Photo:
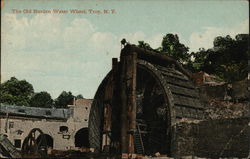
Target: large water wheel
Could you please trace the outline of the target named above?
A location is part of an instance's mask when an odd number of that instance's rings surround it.
[[[180,119],[187,118],[191,120],[203,118],[203,108],[200,102],[198,93],[191,80],[189,73],[182,68],[176,61],[168,57],[152,52],[138,48],[129,44],[121,51],[121,59],[119,63],[114,59],[112,69],[102,82],[97,91],[91,108],[89,124],[89,134],[90,146],[94,148],[98,151],[107,151],[117,153],[133,153],[146,154],[150,155],[158,152],[165,154],[171,155],[174,148],[173,144],[174,134],[174,126]]]
[[[32,155],[36,156],[36,155],[40,156],[44,156],[47,152],[47,147],[48,149],[46,137],[42,131],[38,128],[33,128],[28,135],[24,140],[22,147],[22,153],[25,155]]]

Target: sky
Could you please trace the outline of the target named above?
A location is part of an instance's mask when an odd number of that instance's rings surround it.
[[[213,47],[213,41],[215,37],[229,35],[233,37],[238,34],[243,33],[249,33],[249,2],[245,0],[188,0],[184,1],[180,0],[122,0],[118,1],[112,0],[31,0],[4,0],[4,5],[1,9],[1,57],[2,83],[14,76],[20,80],[24,79],[33,85],[35,92],[46,91],[56,98],[63,91],[70,91],[75,95],[81,94],[86,98],[93,98],[98,87],[105,75],[111,70],[112,58],[119,57],[121,46],[120,41],[124,38],[132,44],[137,44],[138,40],[147,42],[154,48],[160,47],[163,36],[169,33],[177,34],[181,42],[190,48],[190,52],[199,50],[202,47],[206,49]],[[74,9],[82,11],[80,13],[70,13]],[[60,9],[60,13],[56,12]]]

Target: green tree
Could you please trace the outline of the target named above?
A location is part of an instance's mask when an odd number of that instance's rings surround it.
[[[53,101],[50,94],[47,92],[38,92],[40,93],[35,93],[35,95],[31,97],[30,104],[30,106],[35,107],[51,108],[53,105]]]
[[[160,52],[164,52],[164,54],[173,58],[179,62],[181,63],[185,63],[189,61],[191,56],[188,54],[189,48],[187,47],[183,44],[179,42],[179,38],[178,35],[170,34],[166,34],[163,38],[161,45],[161,48],[159,50]]]
[[[76,96],[76,99],[84,99],[83,95],[81,94],[80,94]]]
[[[241,80],[247,77],[248,70],[247,69],[247,64],[248,66],[247,60],[249,57],[248,43],[249,41],[249,34],[238,34],[240,35],[236,35],[235,39],[233,39],[228,35],[224,37],[220,36],[216,37],[214,40],[214,47],[211,49],[201,49],[197,52],[195,53],[191,53],[194,59],[193,63],[192,64],[193,69],[195,72],[200,71],[202,71],[215,75],[221,79],[222,79],[227,82],[231,82]]]
[[[231,82],[235,81],[242,80],[247,77],[248,70],[247,69],[247,64],[248,66],[247,60],[249,56],[248,44],[249,38],[249,34],[239,34],[233,39],[228,35],[225,37],[220,37],[215,38],[213,52],[208,55],[206,63],[208,64],[204,69],[204,70],[208,70],[212,73],[218,76],[223,79],[227,82]],[[210,67],[209,69],[207,68]]]
[[[200,48],[199,51],[195,52],[191,52],[190,55],[191,55],[191,59],[188,62],[187,66],[189,66],[186,68],[193,72],[197,72],[202,71],[202,70],[204,67],[204,65],[206,61],[207,57],[210,54],[208,53],[212,50],[205,50],[204,48]],[[192,59],[194,60],[191,60]]]
[[[55,107],[58,108],[67,108],[67,104],[68,105],[73,101],[74,97],[71,92],[68,92],[64,91],[56,98],[55,103]]]
[[[25,80],[18,80],[17,78],[13,77],[11,77],[10,80],[9,80],[5,82],[0,85],[0,92],[1,94],[0,99],[0,103],[11,104],[20,105],[29,106],[30,99],[34,92],[33,86]]]
[[[248,63],[247,59],[250,58],[248,46],[249,42],[249,34],[239,34],[235,36],[235,40],[228,35],[224,37],[220,36],[215,38],[213,44],[214,44],[213,48],[205,50],[204,48],[199,49],[199,51],[188,54],[189,48],[184,45],[180,43],[178,35],[170,34],[166,34],[163,38],[162,42],[160,47],[156,49],[152,49],[151,46],[143,41],[138,41],[138,47],[159,52],[163,54],[171,57],[183,64],[183,66],[193,72],[197,72],[202,71],[212,74],[223,80],[227,82],[231,82],[241,80],[247,77],[248,71]]]
[[[138,41],[138,45],[137,46],[141,48],[149,50],[153,50],[149,44],[144,42],[145,41]]]
[[[219,36],[215,38],[213,43],[214,45],[214,47],[226,48],[231,47],[234,41],[231,37],[232,36],[228,35],[225,37]]]

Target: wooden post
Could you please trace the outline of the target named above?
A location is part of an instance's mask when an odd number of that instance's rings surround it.
[[[121,116],[122,125],[121,130],[121,147],[122,153],[134,154],[134,148],[134,139],[133,134],[136,129],[136,72],[137,56],[136,52],[131,52],[127,50],[121,53],[121,55],[121,85],[121,105],[122,109]]]
[[[112,100],[114,88],[114,80],[115,72],[117,71],[118,63],[117,58],[113,58],[115,59],[112,59],[112,72],[111,76],[108,81],[105,89],[104,98],[104,114],[103,135],[102,149],[105,151],[109,151],[111,140],[110,138],[111,134],[111,123],[112,105]]]
[[[129,154],[131,154],[135,153],[134,146],[134,133],[136,130],[136,80],[137,60],[136,62],[137,55],[134,51],[131,56],[128,58],[127,67],[127,78],[129,79],[127,82],[127,90],[129,91],[128,94],[128,111],[129,129],[129,146],[128,150]]]
[[[127,109],[127,103],[126,82],[126,60],[125,56],[121,55],[120,61],[121,65],[120,84],[120,94],[121,118],[121,153],[128,153],[128,145],[127,140],[128,136],[127,132],[128,128]]]

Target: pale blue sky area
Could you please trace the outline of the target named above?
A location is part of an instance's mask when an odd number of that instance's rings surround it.
[[[76,95],[81,93],[85,98],[93,98],[95,92],[101,81],[110,69],[111,65],[111,57],[119,57],[120,45],[120,40],[125,37],[130,43],[137,43],[138,40],[143,40],[149,43],[153,47],[159,47],[162,37],[167,33],[175,33],[179,35],[180,41],[189,47],[191,51],[196,51],[201,47],[208,48],[212,47],[213,39],[217,36],[231,35],[233,37],[240,33],[249,33],[248,7],[249,2],[245,0],[222,0],[202,1],[196,0],[180,1],[150,0],[124,1],[102,0],[91,1],[83,0],[32,0],[5,0],[5,7],[1,10],[2,14],[2,71],[3,81],[15,76],[20,79],[25,79],[33,84],[36,92],[43,91],[48,91],[55,98],[64,90],[73,92]],[[86,10],[88,14],[55,14],[13,13],[11,9],[18,9],[22,11],[25,9],[43,9],[47,10],[60,9],[69,10],[73,9]],[[87,9],[102,10],[115,10],[116,14],[90,14]]]

